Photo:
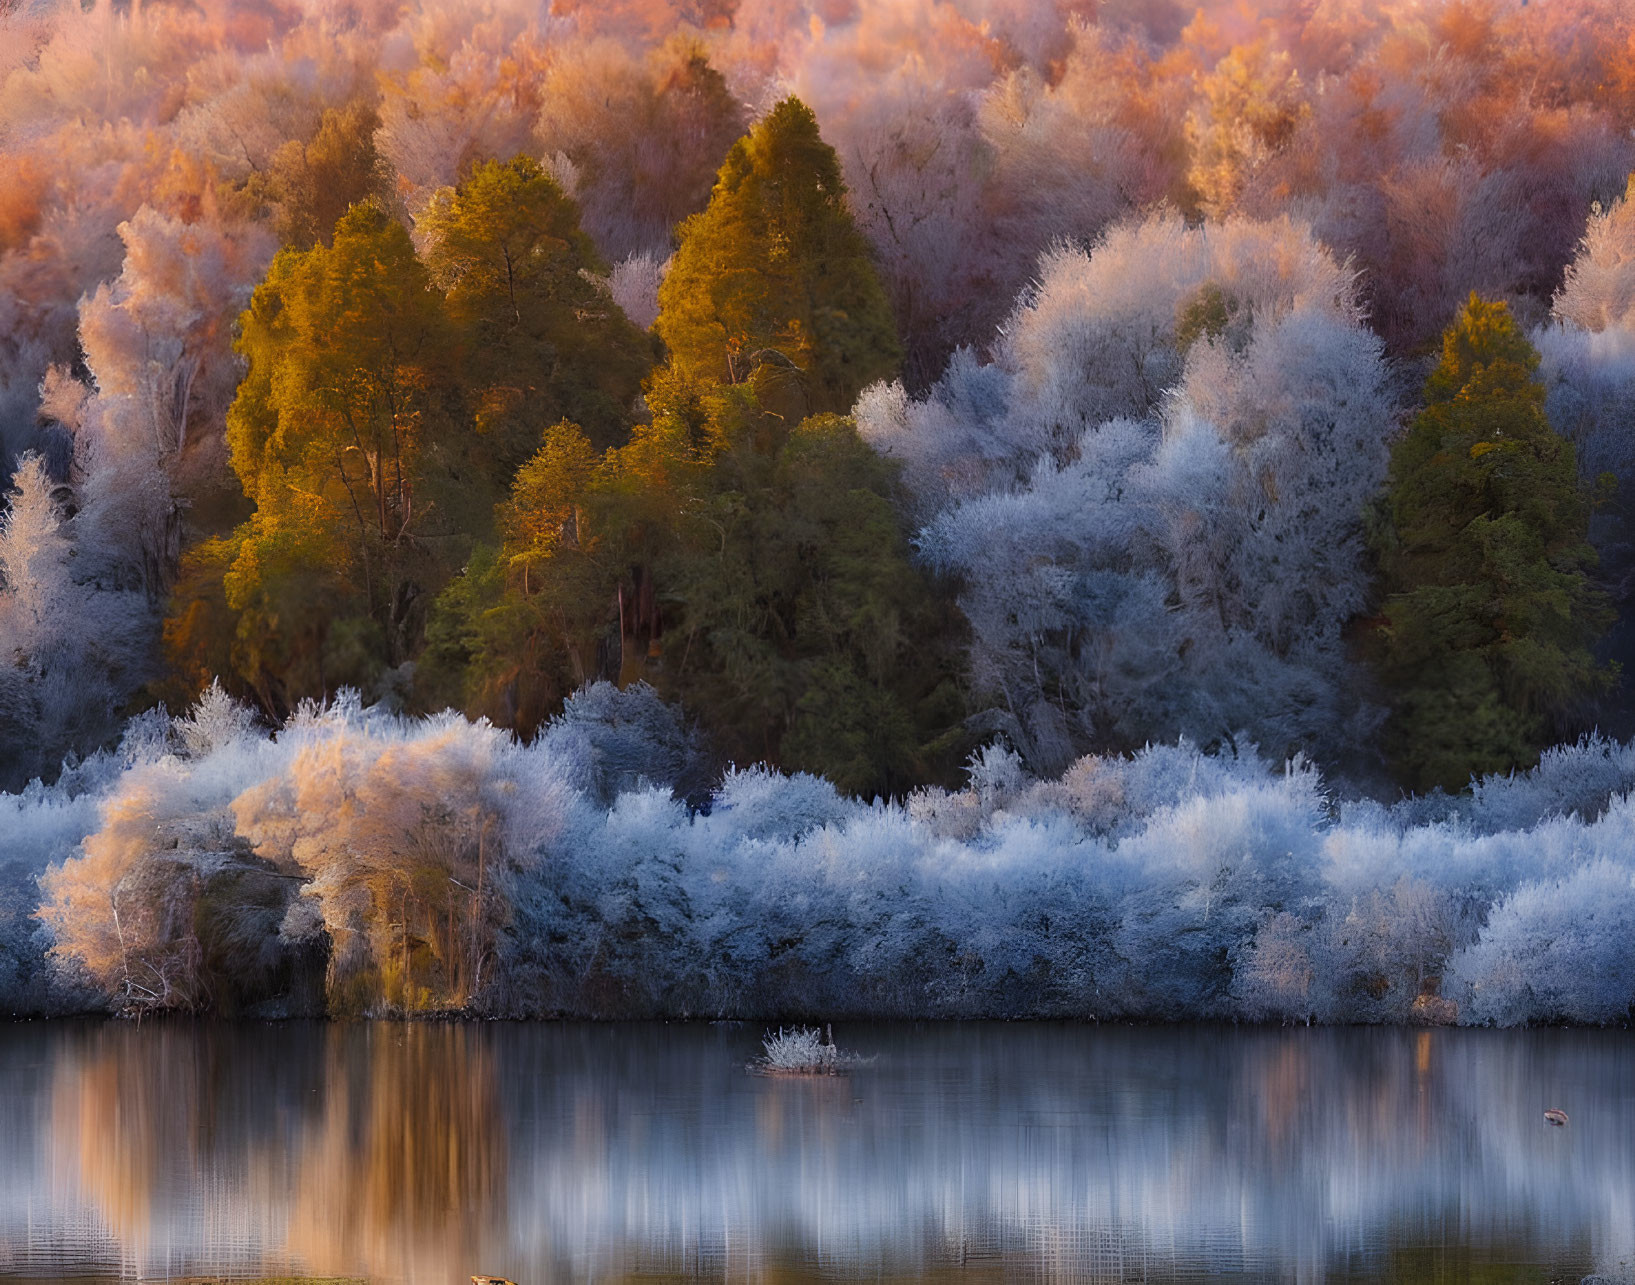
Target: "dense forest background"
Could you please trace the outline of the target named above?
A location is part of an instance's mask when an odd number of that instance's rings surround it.
[[[1635,603],[1635,201],[1635,16],[1621,0],[1179,3],[1168,0],[637,0],[616,4],[98,4],[12,3],[0,16],[0,746],[0,984],[18,1008],[655,1013],[917,1012],[1609,1020],[1627,1015],[1635,982],[1616,942],[1635,916],[1635,855],[1618,844],[1635,701],[1621,674]]]

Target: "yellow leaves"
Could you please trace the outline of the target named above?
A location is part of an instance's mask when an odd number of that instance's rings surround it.
[[[1492,451],[1498,449],[1496,443],[1485,441],[1480,441],[1471,446],[1469,453],[1472,459],[1478,459]]]
[[[659,313],[655,328],[669,350],[673,368],[689,378],[737,383],[748,381],[765,363],[764,354],[774,350],[805,372],[800,395],[780,411],[848,410],[861,387],[890,372],[898,356],[894,323],[864,242],[840,199],[844,189],[835,152],[822,139],[810,110],[793,97],[780,104],[726,159],[708,209],[684,222],[674,264],[659,290]]]
[[[1203,101],[1186,122],[1195,153],[1190,179],[1207,205],[1218,214],[1231,209],[1249,178],[1274,155],[1287,147],[1310,112],[1307,91],[1287,51],[1274,49],[1263,39],[1230,50],[1200,82]]]
[[[564,421],[549,430],[539,451],[518,472],[509,502],[503,507],[502,524],[513,566],[551,553],[562,547],[581,547],[587,534],[582,506],[598,464],[596,453],[577,425]]]
[[[495,386],[483,390],[474,413],[473,424],[476,432],[485,435],[491,432],[496,426],[515,413],[523,401],[523,390],[513,387]]]

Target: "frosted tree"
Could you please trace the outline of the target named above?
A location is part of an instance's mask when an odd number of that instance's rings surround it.
[[[707,759],[699,732],[686,725],[679,707],[665,704],[653,687],[639,682],[622,690],[608,681],[598,681],[582,688],[567,699],[560,714],[540,730],[540,748],[564,765],[565,776],[575,788],[607,805],[621,792],[644,785],[665,787],[682,797],[703,794],[708,783]]]
[[[68,751],[89,749],[112,732],[116,706],[139,675],[141,630],[151,621],[140,595],[102,591],[76,580],[73,549],[51,480],[39,456],[25,455],[9,495],[9,508],[0,519],[0,711],[0,781],[19,785],[31,776],[54,771]]]
[[[1541,357],[1540,374],[1548,391],[1546,410],[1552,427],[1574,444],[1581,478],[1592,486],[1603,474],[1611,474],[1619,486],[1610,503],[1602,505],[1591,519],[1591,538],[1602,558],[1601,572],[1620,601],[1627,601],[1634,587],[1635,551],[1630,526],[1630,488],[1635,487],[1635,202],[1626,197],[1603,209],[1594,210],[1578,253],[1566,269],[1564,282],[1554,301],[1551,323],[1536,329],[1531,337]]]
[[[1466,998],[1475,1019],[1504,1026],[1543,1021],[1610,1023],[1626,1020],[1635,998],[1635,967],[1623,945],[1635,925],[1635,881],[1627,864],[1603,860],[1589,862],[1567,875],[1524,883],[1493,906],[1479,940],[1451,959],[1452,989]]]
[[[232,325],[272,254],[271,237],[257,228],[229,228],[211,220],[188,224],[145,206],[119,229],[127,253],[120,277],[101,286],[81,304],[81,346],[95,383],[94,394],[80,412],[76,436],[82,513],[76,524],[94,540],[101,574],[132,579],[157,599],[170,583],[181,548],[184,503],[191,498],[213,498],[230,486],[223,418],[242,369],[232,350]]]
[[[1433,3],[1407,8],[1393,38],[1358,5],[1348,17],[1362,27],[1332,44],[1320,37],[1316,15],[1302,28],[1285,20],[1260,49],[1261,71],[1286,51],[1299,63],[1306,90],[1289,98],[1293,113],[1280,110],[1276,79],[1256,87],[1254,74],[1211,84],[1207,96],[1221,112],[1194,164],[1222,154],[1210,139],[1247,138],[1270,122],[1273,146],[1245,150],[1223,189],[1210,165],[1199,175],[1206,196],[1246,215],[1299,211],[1325,242],[1363,269],[1372,324],[1396,352],[1428,345],[1471,290],[1510,301],[1525,320],[1540,320],[1592,201],[1616,193],[1635,160],[1635,142],[1604,89],[1606,71],[1587,67],[1568,71],[1588,50],[1560,37],[1579,23],[1611,33],[1628,21],[1605,7],[1594,17],[1570,18],[1556,5],[1547,14],[1525,5],[1479,6]],[[1226,56],[1219,69],[1255,70],[1247,47]]]
[[[22,772],[50,771],[68,750],[87,751],[109,733],[112,710],[149,672],[155,621],[151,608],[168,589],[181,545],[186,502],[217,498],[227,482],[221,415],[240,371],[230,347],[232,317],[271,249],[265,233],[200,217],[190,221],[146,205],[118,228],[124,267],[79,301],[79,350],[93,383],[83,385],[62,363],[46,367],[36,395],[36,416],[52,425],[44,437],[52,456],[22,466],[12,516],[12,545],[29,533],[37,553],[7,572],[10,701],[21,706],[10,768]],[[49,529],[58,551],[47,556],[35,536]],[[57,501],[72,500],[74,519],[66,525]],[[52,476],[73,483],[53,496]]]
[[[614,300],[634,324],[642,330],[649,330],[659,314],[658,291],[669,265],[668,259],[662,261],[653,252],[643,251],[614,264],[609,280],[608,288]]]
[[[1010,299],[1028,279],[1040,253],[1057,240],[1089,242],[1113,219],[1168,194],[1171,177],[1143,126],[1145,59],[1113,57],[1096,29],[1037,9],[973,12],[922,2],[860,6],[850,20],[815,25],[809,35],[785,37],[788,83],[811,102],[840,156],[855,215],[874,248],[905,341],[907,381],[919,392],[936,379],[953,348],[987,344]],[[1041,51],[1036,57],[1017,54],[1023,46]]]
[[[1578,254],[1565,271],[1563,284],[1554,301],[1553,313],[1557,320],[1597,334],[1614,328],[1635,329],[1635,203],[1624,197],[1605,209],[1597,208],[1589,221]],[[1635,181],[1629,191],[1635,194]]]
[[[1340,630],[1365,601],[1363,509],[1383,478],[1392,415],[1379,343],[1363,328],[1352,279],[1296,224],[1235,221],[1193,229],[1163,217],[1113,231],[1092,253],[1055,250],[1006,326],[995,370],[960,361],[921,404],[890,387],[870,389],[857,408],[860,431],[879,449],[903,460],[922,511],[937,507],[921,535],[924,556],[962,583],[961,604],[973,625],[973,676],[997,700],[993,717],[1039,770],[1056,770],[1082,748],[1139,744],[1146,736],[1187,734],[1208,743],[1246,732],[1274,753],[1338,752],[1367,731],[1372,715],[1358,704]]]
[[[328,935],[328,994],[332,1012],[372,1011],[384,1004],[397,1011],[463,1007],[493,975],[496,932],[506,913],[503,891],[509,872],[501,799],[517,785],[506,769],[515,754],[505,733],[449,715],[413,727],[361,714],[354,703],[308,716],[282,735],[294,753],[285,770],[245,789],[231,804],[237,831],[265,862],[303,876],[300,898],[288,910],[282,936],[310,944]]]
[[[410,11],[395,35],[412,46],[415,53],[385,77],[376,146],[400,177],[400,191],[415,210],[437,189],[454,184],[470,163],[497,158],[507,159],[530,150],[532,120],[539,107],[538,88],[548,57],[548,40],[524,6],[504,4],[455,7],[434,3]]]
[[[20,464],[9,499],[9,508],[0,527],[0,582],[7,649],[13,656],[30,657],[39,655],[63,635],[73,611],[75,592],[69,569],[70,550],[49,477],[39,456],[26,456]]]
[[[748,115],[700,43],[678,33],[643,57],[632,52],[625,38],[587,41],[556,57],[545,75],[535,130],[540,149],[572,166],[585,227],[607,259],[619,261],[646,254],[662,260],[671,250],[675,226],[705,206],[722,159],[748,125]]]

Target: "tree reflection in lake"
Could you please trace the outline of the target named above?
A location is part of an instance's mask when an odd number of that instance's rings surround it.
[[[492,1271],[526,1283],[653,1272],[731,1277],[943,1273],[1157,1281],[1206,1269],[1253,1279],[1474,1279],[1480,1263],[1524,1265],[1555,1273],[1630,1272],[1635,1250],[1635,1039],[1625,1032],[993,1025],[852,1027],[840,1042],[876,1061],[845,1076],[809,1079],[748,1076],[759,1028],[494,1024],[54,1025],[0,1027],[0,1275],[343,1273],[440,1282]],[[1572,1113],[1567,1130],[1543,1124],[1550,1105]]]

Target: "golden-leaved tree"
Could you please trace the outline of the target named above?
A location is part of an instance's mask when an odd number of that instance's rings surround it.
[[[626,319],[605,288],[604,266],[580,228],[577,207],[532,159],[479,163],[459,186],[436,193],[418,223],[426,249],[418,256],[407,230],[375,202],[356,205],[336,224],[332,241],[281,252],[240,321],[239,351],[249,365],[228,418],[233,468],[255,512],[236,532],[190,550],[164,633],[178,678],[169,694],[187,698],[219,674],[278,718],[303,697],[324,695],[345,684],[378,691],[389,670],[400,692],[423,643],[424,604],[467,561],[475,541],[494,540],[494,510],[549,425],[572,416],[602,448],[621,440],[652,358],[652,342]]]
[[[238,349],[249,366],[227,419],[232,466],[256,511],[231,536],[202,545],[188,557],[168,635],[173,651],[201,647],[212,631],[201,617],[229,613],[234,625],[224,659],[268,711],[280,715],[302,696],[323,693],[344,682],[361,683],[411,656],[437,519],[436,486],[428,480],[450,434],[447,360],[451,337],[437,295],[405,229],[375,204],[355,205],[337,224],[332,245],[280,252],[241,320]],[[221,639],[204,649],[221,660]]]
[[[848,212],[838,158],[821,136],[810,108],[789,97],[733,147],[721,169],[707,209],[683,222],[675,261],[660,290],[657,328],[676,370],[687,377],[735,384],[753,381],[767,407],[798,419],[809,413],[848,413],[862,387],[894,372],[902,357],[890,307],[871,260],[869,247]]]
[[[608,270],[580,225],[578,207],[534,160],[520,156],[508,162],[491,161],[477,166],[460,186],[438,192],[416,222],[426,239],[426,266],[445,297],[449,319],[462,336],[460,382],[471,391],[473,421],[485,466],[504,485],[539,444],[544,429],[566,417],[580,424],[601,448],[623,440],[642,379],[652,364],[652,343],[620,311],[603,283]]]

